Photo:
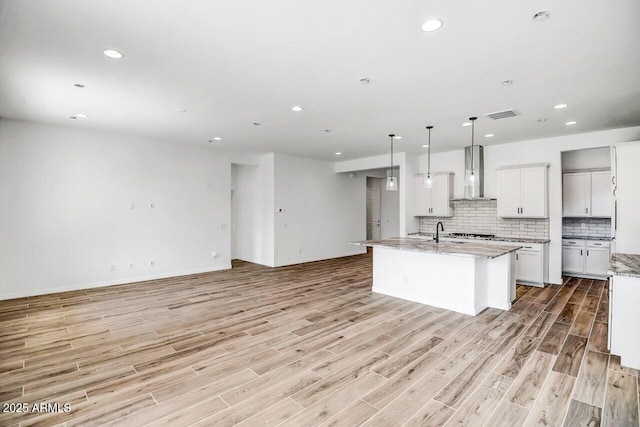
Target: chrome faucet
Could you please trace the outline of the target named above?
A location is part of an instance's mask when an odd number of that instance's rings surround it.
[[[444,232],[444,227],[442,222],[438,222],[436,226],[436,235],[435,239],[436,243],[439,243],[439,229]]]

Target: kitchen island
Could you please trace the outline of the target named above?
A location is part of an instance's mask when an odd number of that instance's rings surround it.
[[[373,248],[373,291],[379,293],[471,315],[475,315],[489,307],[508,310],[515,297],[515,252],[522,246],[461,242],[440,242],[411,238],[394,238],[390,239],[351,242],[354,244]]]

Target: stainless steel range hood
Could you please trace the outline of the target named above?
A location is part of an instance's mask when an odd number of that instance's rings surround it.
[[[453,200],[475,200],[479,201],[488,200],[496,200],[494,199],[484,197],[484,159],[483,146],[479,145],[474,145],[473,164],[475,172],[475,179],[471,185],[468,178],[472,168],[472,158],[471,153],[472,147],[470,146],[465,147],[465,177],[464,198]]]

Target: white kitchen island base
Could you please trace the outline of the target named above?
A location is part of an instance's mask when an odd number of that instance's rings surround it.
[[[425,252],[373,246],[373,288],[374,292],[471,315],[475,315],[489,307],[507,310],[511,309],[511,303],[515,298],[515,251],[492,258]]]

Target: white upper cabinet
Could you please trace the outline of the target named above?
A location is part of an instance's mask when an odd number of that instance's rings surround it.
[[[497,213],[499,217],[514,218],[545,218],[548,216],[547,165],[533,165],[529,166],[521,166],[505,168],[498,170],[499,189],[497,203]]]
[[[590,182],[590,173],[586,172],[582,173],[563,173],[563,216],[589,216]]]
[[[432,174],[433,181],[433,185],[431,189],[423,187],[424,175],[418,175],[414,176],[413,195],[414,216],[453,217],[453,210],[451,206],[451,199],[453,195],[453,173],[439,173],[437,174]]]
[[[591,172],[591,216],[598,217],[612,217],[612,212],[613,202],[611,192],[611,175],[610,171]]]
[[[612,206],[611,189],[611,175],[610,171],[588,171],[584,172],[572,172],[563,174],[563,217],[611,217]]]

